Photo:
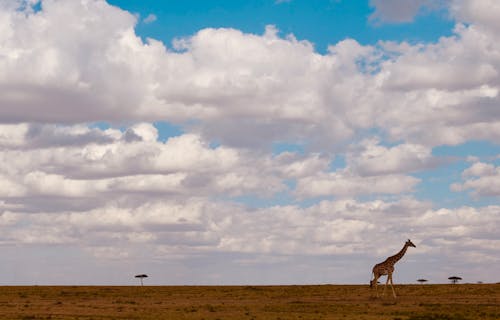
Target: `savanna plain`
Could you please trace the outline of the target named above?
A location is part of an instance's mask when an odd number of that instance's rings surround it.
[[[274,319],[347,319],[440,320],[500,319],[500,284],[473,284],[425,285],[395,285],[399,297],[393,298],[389,287],[384,297],[376,297],[375,292],[365,285],[243,286],[46,286],[0,286],[0,319],[191,319]]]

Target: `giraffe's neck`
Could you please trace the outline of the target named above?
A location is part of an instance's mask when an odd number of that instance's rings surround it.
[[[388,258],[387,261],[389,261],[393,264],[394,264],[402,258],[406,252],[408,246],[405,244],[403,248],[396,254]]]

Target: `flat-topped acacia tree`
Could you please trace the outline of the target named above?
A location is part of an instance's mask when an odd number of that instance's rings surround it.
[[[139,278],[140,280],[141,286],[143,286],[143,278],[147,278],[149,276],[145,274],[138,274],[140,275],[136,275],[135,278]]]
[[[462,280],[462,278],[457,276],[452,276],[448,278],[452,283],[452,284],[456,284],[459,280]]]

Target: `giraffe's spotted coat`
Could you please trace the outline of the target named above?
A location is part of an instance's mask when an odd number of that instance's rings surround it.
[[[373,275],[374,279],[370,281],[370,287],[375,286],[377,289],[377,282],[380,277],[384,275],[387,275],[386,287],[389,282],[390,282],[394,298],[396,296],[393,285],[392,275],[394,271],[394,267],[395,263],[399,261],[404,255],[409,247],[417,247],[408,239],[403,247],[398,253],[394,255],[389,257],[384,261],[375,265],[372,270]],[[386,288],[384,286],[384,294]]]

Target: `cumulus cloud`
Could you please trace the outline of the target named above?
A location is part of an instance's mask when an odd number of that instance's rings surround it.
[[[193,247],[191,249],[243,252],[257,252],[297,254],[306,253],[315,254],[332,253],[354,253],[358,250],[365,250],[366,246],[360,246],[367,238],[366,231],[370,234],[373,249],[377,248],[377,234],[391,231],[409,235],[435,237],[443,228],[454,227],[438,237],[454,240],[465,232],[467,236],[480,239],[481,225],[491,219],[496,207],[482,209],[464,208],[457,211],[447,210],[432,211],[427,204],[409,199],[396,202],[375,201],[362,203],[352,200],[328,201],[306,208],[287,206],[260,209],[249,213],[244,207],[223,203],[209,203],[202,200],[186,202],[156,201],[134,207],[125,207],[121,204],[84,212],[69,212],[62,214],[41,213],[29,216],[8,211],[2,214],[3,242],[15,238],[22,243],[35,241],[37,232],[50,225],[56,232],[51,235],[50,241],[61,244],[67,241],[78,242],[80,234],[95,235],[87,237],[86,244],[91,245],[97,237],[107,237],[107,245],[118,245],[120,241],[125,241],[164,245]],[[379,230],[377,220],[393,217]],[[494,231],[489,234],[482,234],[482,239],[493,239]],[[7,229],[14,224],[24,225],[21,229]],[[179,238],[172,243],[174,233]],[[269,228],[274,229],[275,233],[269,233]]]
[[[306,141],[318,149],[348,141],[359,131],[375,127],[387,132],[394,138],[428,146],[461,143],[471,138],[494,140],[498,138],[498,62],[492,49],[498,45],[497,34],[475,25],[468,26],[458,25],[453,36],[440,39],[437,43],[424,45],[394,44],[386,43],[376,47],[362,45],[351,38],[330,46],[327,54],[318,54],[310,42],[298,40],[292,35],[280,38],[275,27],[268,26],[262,35],[248,34],[232,29],[204,29],[189,37],[175,40],[172,49],[151,38],[145,43],[134,32],[136,17],[102,1],[83,2],[47,0],[39,13],[28,13],[2,9],[1,41],[3,53],[0,63],[0,86],[4,94],[0,98],[0,120],[5,123],[33,122],[76,123],[95,121],[131,122],[162,120],[177,123],[191,123],[190,130],[213,140],[236,147],[269,148],[272,141]],[[60,21],[71,21],[68,28],[59,28]],[[467,8],[463,6],[456,8],[456,16]]]
[[[460,21],[487,27],[497,31],[500,26],[500,23],[497,18],[500,13],[500,5],[497,1],[491,0],[483,0],[479,1],[469,0],[451,0],[451,13]]]
[[[352,147],[353,150],[347,155],[347,161],[360,175],[376,175],[402,173],[406,173],[426,169],[438,164],[437,160],[432,155],[431,148],[422,145],[412,144],[402,144],[391,147],[380,145],[380,140],[376,138],[363,140],[357,147]]]
[[[100,1],[87,2],[46,0],[43,4],[43,10],[34,14],[10,10],[2,10],[2,56],[0,85],[4,93],[0,99],[0,119],[4,122],[38,122],[69,123],[96,121],[150,121],[160,118],[174,122],[201,119],[199,130],[213,139],[224,140],[235,145],[257,145],[273,139],[305,138],[312,136],[324,136],[337,141],[350,136],[352,131],[339,112],[325,108],[334,103],[336,111],[348,108],[344,101],[325,101],[330,90],[352,92],[353,97],[362,84],[362,79],[352,79],[359,84],[353,83],[349,74],[357,71],[356,62],[370,53],[370,49],[350,40],[331,47],[332,55],[320,56],[309,42],[296,40],[292,35],[282,40],[274,27],[268,27],[263,35],[253,35],[230,29],[205,29],[188,38],[176,40],[173,51],[168,49],[160,42],[150,39],[145,44],[134,32],[136,17]],[[68,28],[59,28],[60,21],[71,21]]]
[[[462,176],[465,181],[462,183],[456,183],[451,185],[451,190],[458,192],[463,191],[470,190],[474,196],[478,197],[483,196],[491,196],[496,197],[500,196],[500,167],[494,165],[481,162],[476,162],[470,166],[470,167],[463,171]]]
[[[283,255],[286,262],[289,256],[334,254],[344,256],[372,252],[373,257],[387,254],[392,248],[383,249],[375,244],[388,233],[423,239],[447,239],[455,242],[457,235],[463,234],[472,239],[479,239],[481,221],[473,223],[478,211],[493,213],[494,209],[468,209],[454,219],[446,220],[451,229],[444,235],[441,215],[452,211],[433,211],[430,205],[409,198],[388,202],[381,201],[361,202],[351,198],[358,195],[379,194],[397,194],[410,191],[418,180],[409,176],[374,171],[377,175],[362,176],[347,169],[329,172],[330,159],[320,154],[300,154],[285,152],[272,156],[247,154],[245,150],[210,146],[198,135],[184,134],[159,143],[156,129],[148,123],[140,123],[121,130],[47,125],[47,129],[37,124],[37,132],[48,132],[44,144],[36,143],[40,135],[31,134],[30,125],[20,124],[18,131],[13,130],[14,125],[2,125],[1,136],[12,136],[12,132],[22,132],[11,145],[4,142],[1,153],[0,225],[2,245],[73,245],[81,247],[99,259],[128,260],[138,256],[137,245],[147,248],[157,256],[183,260],[192,255],[229,254],[238,266],[242,255]],[[284,180],[297,180],[295,191],[298,197],[336,196],[345,200],[332,200],[305,207],[285,205],[252,209],[229,200],[214,199],[216,195],[271,194],[285,189]],[[477,243],[476,249],[492,241],[489,237]],[[426,250],[432,251],[436,243],[427,240]],[[490,214],[483,213],[482,218],[497,224]],[[481,174],[490,171],[475,169],[469,174]],[[485,248],[482,253],[491,259],[492,253]],[[392,153],[390,149],[382,147],[381,154]],[[366,237],[372,237],[371,247],[366,244]],[[61,144],[59,136],[68,137],[67,141]],[[131,131],[136,139],[126,139]],[[79,139],[80,134],[94,142]],[[394,243],[401,240],[395,235]]]
[[[499,115],[497,106],[499,102],[498,90],[499,86],[499,68],[498,61],[487,47],[496,45],[496,35],[487,33],[473,26],[467,27],[459,26],[456,30],[456,35],[449,38],[443,38],[436,44],[415,47],[399,46],[400,54],[393,60],[385,62],[381,72],[376,76],[385,88],[383,98],[390,106],[382,112],[377,120],[380,126],[386,128],[391,137],[429,146],[448,144],[452,145],[459,144],[471,139],[497,140],[499,132]],[[455,68],[445,67],[451,65]]]
[[[264,260],[285,263],[301,255],[382,256],[400,248],[385,246],[405,238],[416,239],[430,256],[447,252],[446,261],[452,261],[453,250],[461,250],[473,264],[478,255],[498,265],[494,232],[498,227],[498,207],[440,209],[409,197],[421,180],[410,174],[439,165],[441,160],[433,155],[434,146],[454,145],[473,140],[500,141],[499,33],[493,16],[496,7],[491,1],[452,1],[451,12],[458,22],[453,34],[432,44],[382,43],[367,47],[350,38],[329,46],[326,54],[317,53],[312,43],[288,35],[282,38],[275,27],[269,25],[262,34],[251,34],[233,29],[203,29],[186,38],[176,39],[170,47],[155,39],[141,40],[134,31],[138,17],[102,1],[72,1],[44,0],[39,11],[32,8],[36,2],[4,1],[0,3],[0,240],[4,246],[57,244],[77,246],[99,258],[130,259],[140,256],[137,245],[149,249],[151,259],[198,257],[214,254],[232,258],[236,265]],[[462,173],[463,182],[452,185],[454,191],[469,191],[478,196],[499,196],[497,164],[475,162]],[[373,20],[410,21],[417,12],[434,8],[430,1],[416,1],[397,12],[388,7],[391,1],[371,1],[376,8]],[[161,142],[153,121],[166,121],[183,126],[184,133]],[[249,196],[270,199],[272,203],[281,203],[284,196],[293,204],[248,208],[241,199]],[[272,153],[273,144],[291,142],[302,144],[304,151]],[[324,197],[329,200],[307,206],[300,201]],[[332,159],[345,157],[345,165],[333,170]],[[102,129],[92,122],[111,122],[111,129]],[[367,201],[373,197],[392,199]]]
[[[79,125],[70,126],[36,125],[25,124],[0,126],[0,137],[4,137],[0,154],[2,161],[0,168],[3,184],[1,195],[14,201],[24,200],[28,208],[32,201],[43,207],[38,201],[41,197],[51,197],[55,206],[62,198],[83,199],[94,198],[96,206],[126,194],[153,198],[157,196],[184,198],[194,197],[237,196],[252,194],[262,197],[270,197],[279,192],[294,191],[300,199],[321,196],[355,196],[370,194],[394,194],[410,191],[419,180],[401,175],[380,175],[376,177],[365,177],[347,170],[329,173],[330,157],[318,153],[304,154],[285,152],[275,155],[221,146],[213,147],[198,134],[185,134],[159,142],[157,128],[147,123],[139,123],[122,130],[90,128]],[[297,181],[296,187],[287,186],[287,181]]]
[[[401,23],[412,22],[416,16],[423,11],[430,11],[445,8],[449,0],[374,0],[370,0],[370,5],[376,9],[370,16],[369,19],[380,22]]]
[[[26,197],[41,195],[81,197],[92,197],[106,193],[108,197],[115,193],[126,192],[139,192],[168,193],[198,195],[219,194],[239,195],[246,193],[272,194],[285,188],[281,180],[285,175],[296,176],[307,170],[308,163],[315,166],[317,156],[293,159],[290,155],[286,160],[283,155],[278,159],[254,156],[246,151],[233,149],[221,146],[213,148],[199,136],[192,134],[171,138],[164,143],[157,141],[157,130],[151,124],[142,123],[133,126],[122,132],[110,129],[106,130],[82,128],[78,126],[67,127],[41,126],[37,125],[35,129],[23,124],[18,126],[25,135],[18,135],[16,143],[4,144],[4,148],[0,153],[3,163],[0,169],[8,193]],[[0,127],[1,136],[12,136],[12,124]]]
[[[405,238],[411,237],[419,248],[418,259],[422,264],[430,263],[435,255],[446,261],[452,262],[456,252],[459,248],[463,259],[470,257],[470,262],[479,253],[493,263],[499,263],[495,248],[498,223],[498,205],[479,209],[467,207],[450,210],[446,209],[434,210],[427,204],[410,199],[391,202],[378,201],[358,202],[353,200],[325,201],[311,207],[281,206],[250,211],[244,207],[225,203],[207,202],[203,200],[181,202],[160,200],[132,207],[123,203],[83,212],[66,212],[61,214],[43,213],[28,215],[7,211],[0,216],[1,242],[4,246],[10,244],[80,244],[101,259],[109,258],[127,261],[139,255],[134,246],[140,244],[144,251],[150,251],[152,256],[167,257],[171,260],[186,259],[189,255],[224,254],[227,264],[238,263],[242,254],[249,257],[255,254],[278,257],[288,262],[293,256],[305,255],[311,257],[325,255],[351,256],[364,255],[363,264],[371,264],[374,259],[387,256],[399,250]],[[357,275],[363,277],[361,270]]]
[[[2,121],[65,121],[91,120],[93,111],[99,116],[99,112],[113,107],[113,101],[99,101],[104,93],[98,94],[99,88],[94,75],[101,74],[103,81],[99,84],[109,88],[113,80],[112,65],[114,45],[121,40],[126,41],[127,33],[133,38],[134,17],[101,1],[92,1],[84,3],[73,1],[44,1],[42,11],[35,14],[26,14],[18,11],[2,12],[5,23],[2,27],[2,47],[5,53],[2,60],[2,91],[6,93],[2,98]],[[71,21],[65,31],[57,27],[54,21]],[[120,61],[115,61],[116,71],[126,73],[126,68],[120,68]],[[115,99],[123,98],[125,91],[118,95],[119,85],[113,90],[116,94]],[[87,22],[77,16],[89,18]],[[126,97],[125,101],[133,95]]]
[[[339,172],[321,173],[315,176],[310,176],[297,180],[296,195],[302,198],[329,196],[335,195],[342,197],[352,197],[358,195],[363,195],[399,194],[411,192],[415,186],[420,180],[410,176],[394,174],[384,175],[378,176],[362,177],[354,173],[350,169],[346,169]]]

